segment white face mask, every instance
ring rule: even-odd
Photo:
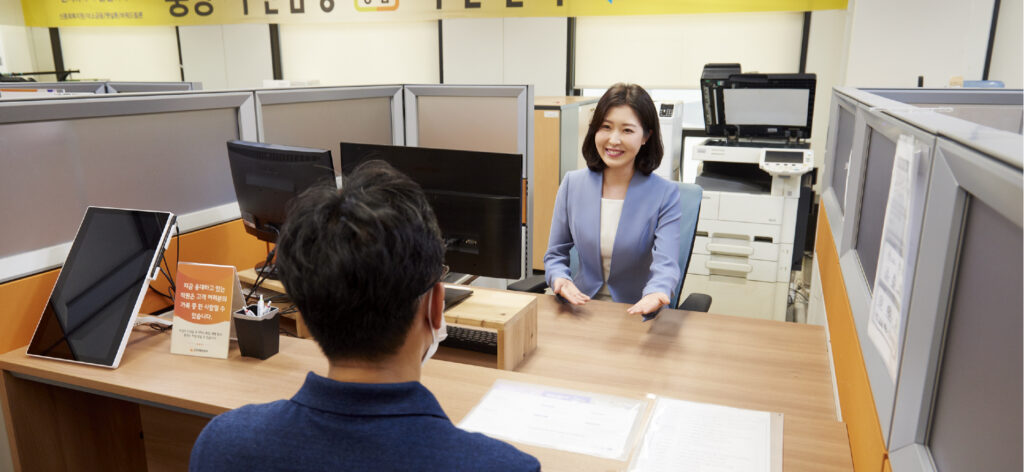
[[[424,365],[436,352],[440,342],[444,341],[447,337],[446,322],[443,313],[439,329],[432,329],[432,343],[424,355],[421,365]]]

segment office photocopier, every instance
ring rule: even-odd
[[[701,88],[707,139],[694,148],[694,160],[699,161],[699,170],[695,180],[704,190],[695,243],[686,279],[688,291],[712,293],[719,312],[777,320],[786,320],[792,270],[802,259],[808,212],[813,195],[810,180],[814,159],[806,139],[810,136],[816,78],[813,74],[742,74],[739,64],[707,64],[702,75]]]

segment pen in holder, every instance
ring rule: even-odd
[[[267,308],[262,316],[250,316],[245,312],[257,313],[257,305],[250,305],[233,313],[239,349],[242,356],[266,359],[277,353],[279,349],[279,320],[277,307]]]

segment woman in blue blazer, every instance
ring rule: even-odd
[[[663,152],[657,113],[653,102],[645,90],[638,85],[619,83],[607,90],[598,103],[582,148],[588,168],[567,173],[560,186],[555,203],[548,248],[544,258],[547,283],[552,290],[573,304],[581,305],[594,298],[634,304],[626,311],[631,314],[651,313],[668,304],[681,276],[677,260],[680,249],[680,224],[681,212],[678,185],[651,173],[659,166]],[[570,251],[573,247],[577,251],[579,268],[574,277],[570,272]]]

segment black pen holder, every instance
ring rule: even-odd
[[[234,320],[239,349],[242,356],[258,358],[262,360],[271,357],[279,351],[279,323],[278,308],[272,307],[262,316],[257,317],[246,315],[246,309],[241,309],[233,313]],[[257,313],[257,305],[248,305],[248,310],[252,313]]]

